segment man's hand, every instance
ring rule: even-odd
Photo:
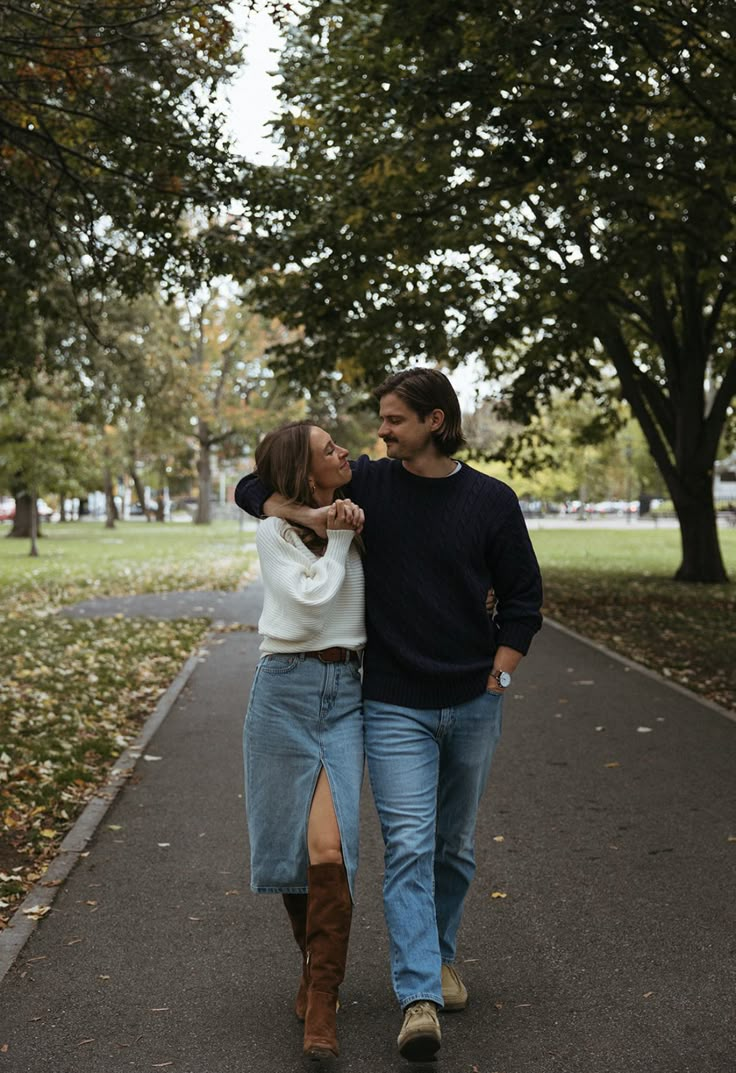
[[[497,671],[506,671],[510,674],[513,674],[522,658],[522,654],[506,646],[499,646],[496,652],[492,670]],[[500,686],[496,678],[489,675],[487,686],[487,692],[502,694],[507,691]]]

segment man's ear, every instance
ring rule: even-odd
[[[436,408],[429,415],[430,431],[436,431],[440,429],[444,423],[445,419],[445,414],[442,409]]]

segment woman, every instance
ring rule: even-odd
[[[255,453],[259,478],[295,504],[329,507],[326,540],[307,529],[271,517],[258,524],[257,545],[265,594],[259,629],[263,639],[245,722],[246,803],[251,851],[251,887],[255,892],[281,892],[304,962],[296,1005],[297,1016],[304,1021],[304,1054],[311,1058],[338,1057],[335,1018],[338,990],[345,970],[358,851],[359,802],[364,760],[359,656],[365,643],[363,574],[359,546],[362,511],[337,493],[351,478],[347,451],[336,446],[327,432],[307,422],[291,423],[266,435]]]

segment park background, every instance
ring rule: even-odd
[[[499,5],[496,20],[476,3],[310,4],[130,4],[117,1],[94,6],[56,3],[3,15],[2,254],[0,261],[0,476],[2,620],[0,624],[0,921],[4,924],[54,855],[64,834],[207,629],[206,620],[70,619],[59,610],[89,596],[241,587],[254,569],[253,524],[238,516],[231,494],[264,432],[285,420],[305,417],[324,425],[353,453],[382,454],[369,389],[396,364],[437,364],[448,372],[464,403],[470,463],[512,484],[521,498],[545,578],[545,614],[728,709],[736,708],[733,571],[736,567],[734,420],[734,247],[736,14],[730,3],[695,4],[675,14],[670,4],[572,3]],[[263,119],[274,111],[273,144],[264,149]],[[281,71],[274,88],[262,79],[271,63]]]

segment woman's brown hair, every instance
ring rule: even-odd
[[[286,498],[290,505],[303,505],[315,508],[319,506],[314,497],[310,480],[311,450],[311,429],[318,426],[309,421],[297,421],[288,423],[267,433],[256,449],[255,456],[256,472],[263,483]],[[326,540],[307,527],[295,524],[292,526],[308,548],[318,555],[326,548]],[[362,551],[362,541],[356,536],[356,544]],[[342,489],[337,489],[335,497],[342,497]]]

